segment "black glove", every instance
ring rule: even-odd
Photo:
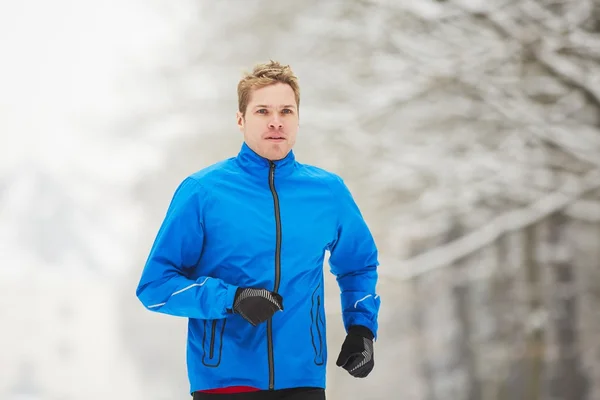
[[[235,295],[233,308],[232,312],[240,315],[246,320],[254,326],[256,326],[270,318],[276,311],[283,311],[282,297],[277,293],[271,292],[265,289],[243,288],[238,288]]]
[[[349,327],[347,335],[336,363],[340,367],[346,369],[352,376],[360,378],[366,377],[372,370],[374,366],[374,356],[373,341],[374,335],[368,328],[359,325]]]

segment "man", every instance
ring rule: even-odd
[[[298,82],[290,67],[272,61],[258,66],[239,82],[237,123],[245,139],[238,154],[190,175],[177,188],[146,262],[136,293],[145,307],[152,311],[188,318],[187,362],[191,393],[194,399],[279,399],[312,400],[325,399],[327,350],[324,301],[323,264],[326,250],[330,252],[329,264],[340,286],[344,328],[348,332],[336,362],[354,377],[366,377],[374,367],[373,342],[377,335],[380,300],[376,292],[378,262],[376,244],[347,187],[337,175],[297,162],[292,150],[298,129],[300,96]]]

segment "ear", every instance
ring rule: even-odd
[[[244,130],[244,125],[245,121],[244,117],[241,112],[238,111],[236,114],[237,123],[238,127],[242,133]]]

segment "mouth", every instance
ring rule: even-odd
[[[280,141],[284,141],[286,139],[282,136],[277,136],[273,135],[275,136],[270,136],[266,137],[266,140],[278,142]]]

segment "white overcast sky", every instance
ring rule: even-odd
[[[191,20],[189,1],[129,0],[21,0],[17,1],[0,1],[0,260],[7,270],[16,270],[15,266],[43,264],[34,250],[39,243],[58,235],[63,227],[75,233],[105,268],[121,272],[131,253],[129,241],[136,235],[130,231],[139,217],[135,203],[128,199],[127,188],[140,172],[160,162],[159,146],[146,138],[119,136],[113,125],[129,112],[146,112],[150,108],[160,106],[161,88],[153,84],[154,75],[165,62],[176,62],[182,51],[181,32]],[[85,262],[80,255],[85,250],[61,242],[61,252],[73,252],[73,264],[80,267]],[[69,213],[62,220],[57,213],[66,207]],[[62,265],[66,263],[63,256],[58,262]]]
[[[52,165],[56,168],[71,168],[80,146],[93,146],[96,140],[84,136],[98,134],[81,128],[87,123],[98,121],[106,122],[126,111],[140,94],[134,90],[126,92],[122,85],[129,78],[157,68],[160,59],[165,59],[166,52],[177,54],[175,45],[180,29],[187,21],[186,1],[170,2],[135,0],[20,0],[0,2],[0,172],[23,163],[39,163]]]

